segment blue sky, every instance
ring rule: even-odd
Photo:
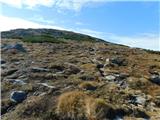
[[[123,1],[95,0],[13,0],[0,0],[1,6],[1,13],[0,17],[1,21],[1,31],[6,30],[17,28],[48,28],[63,29],[82,33],[94,36],[100,38],[104,39],[111,42],[128,45],[132,47],[137,47],[156,50],[160,50],[160,40],[159,35],[160,33],[159,28],[160,10],[158,1],[151,2],[143,1]]]

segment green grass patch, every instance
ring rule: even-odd
[[[38,35],[30,36],[22,38],[22,41],[26,42],[35,43],[43,43],[47,42],[52,43],[65,43],[65,41],[63,39],[57,38],[54,37],[46,34],[47,35],[43,34],[45,35]]]

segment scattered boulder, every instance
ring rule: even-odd
[[[16,43],[15,45],[9,45],[5,44],[2,48],[2,50],[6,51],[11,50],[15,50],[21,52],[26,52],[26,49],[22,46],[24,45],[20,44]]]
[[[134,96],[130,96],[129,101],[129,103],[136,105],[139,105],[137,104],[141,105],[145,105],[146,101],[146,98],[144,96],[138,95],[132,95]]]
[[[27,84],[22,80],[16,79],[8,79],[10,80],[6,80],[14,84],[21,85]]]
[[[49,69],[47,69],[39,67],[32,67],[31,70],[33,72],[49,72]]]
[[[12,69],[2,72],[2,76],[7,76],[12,74],[16,72],[18,69]]]
[[[10,95],[10,100],[14,102],[19,103],[26,99],[27,95],[26,92],[22,91],[13,91]]]
[[[126,59],[119,57],[114,58],[110,59],[111,64],[121,66],[126,66],[127,64],[127,63]]]
[[[104,67],[104,65],[102,64],[97,64],[97,68],[99,69]]]
[[[150,77],[150,81],[159,85],[160,85],[160,75],[153,75]]]
[[[105,79],[109,81],[112,81],[116,79],[117,78],[113,75],[108,75],[104,77],[106,78]]]

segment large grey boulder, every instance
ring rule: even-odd
[[[10,95],[10,100],[14,102],[19,103],[26,99],[27,95],[26,92],[22,91],[13,91]]]
[[[22,46],[24,45],[20,44],[17,43],[13,45],[6,45],[8,44],[3,45],[2,50],[6,50],[5,51],[9,50],[13,50],[14,49],[21,52],[26,52],[26,49]]]

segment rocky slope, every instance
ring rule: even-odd
[[[160,52],[127,47],[122,45],[113,44],[99,39],[84,35],[71,32],[48,29],[19,29],[15,30],[2,32],[1,51],[2,56],[1,63],[1,112],[2,120],[72,120],[139,120],[143,119],[156,120],[160,120]]]

